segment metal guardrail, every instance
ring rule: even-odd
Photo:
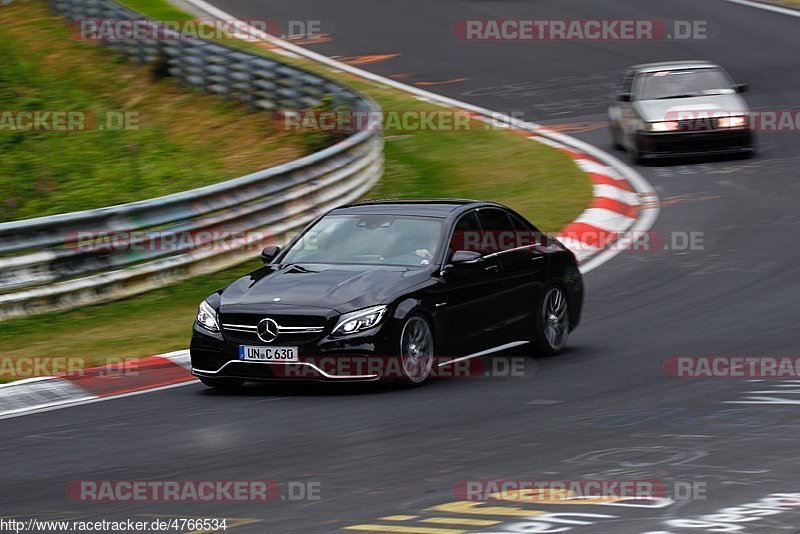
[[[261,245],[280,242],[283,234],[295,231],[329,208],[359,198],[377,182],[383,172],[383,139],[380,131],[360,131],[336,145],[290,163],[199,189],[121,205],[0,224],[0,320],[98,303],[134,295],[193,276],[218,271],[256,257]],[[276,61],[200,39],[131,40],[105,43],[138,62],[165,61],[170,74],[186,86],[240,100],[255,111],[298,110],[316,106],[327,98],[354,111],[379,111],[377,105],[367,97],[327,79]],[[71,21],[93,19],[140,20],[144,17],[109,0],[51,0],[53,8]],[[126,242],[104,242],[103,236],[128,236]],[[86,236],[97,236],[88,244],[79,242]]]

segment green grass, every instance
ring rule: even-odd
[[[101,130],[94,127],[79,131],[13,131],[8,125],[0,130],[0,186],[4,190],[0,204],[0,222],[105,206],[163,195],[217,182],[292,160],[308,152],[303,135],[273,131],[268,117],[248,115],[243,107],[209,95],[182,91],[172,79],[154,80],[151,68],[124,61],[123,57],[92,42],[82,42],[70,37],[63,20],[50,12],[43,1],[11,3],[0,10],[0,110],[86,111],[89,125],[109,113],[132,113],[138,120],[137,128],[118,131]]]
[[[546,231],[558,230],[579,215],[591,200],[591,186],[587,177],[564,154],[512,132],[487,129],[482,122],[472,122],[469,131],[414,131],[386,134],[386,172],[379,185],[369,194],[370,198],[403,197],[464,197],[498,201],[514,208]],[[40,356],[80,356],[101,364],[106,358],[139,357],[187,347],[197,304],[206,296],[234,278],[248,272],[258,265],[254,262],[222,273],[200,277],[123,301],[82,308],[74,311],[3,322],[0,337],[0,353],[3,357]],[[291,60],[295,64],[351,84],[374,98],[386,112],[442,109],[390,88],[366,82],[350,75],[329,72],[318,64],[303,60]],[[168,6],[161,0],[126,0],[127,4],[155,18],[166,19],[187,19],[186,15]],[[269,55],[268,51],[250,43],[236,44]]]
[[[119,4],[128,6],[156,20],[190,20],[194,18],[185,12],[175,7],[168,2],[163,0],[116,0]]]
[[[370,194],[369,198],[424,197],[457,197],[496,201],[512,207],[546,231],[558,231],[581,213],[592,198],[588,179],[564,154],[514,133],[487,129],[485,123],[474,121],[470,132],[456,131],[448,132],[422,131],[412,134],[386,135],[386,166],[384,178]],[[404,95],[398,96],[396,91],[373,89],[366,91],[378,101],[384,110],[431,109],[410,100]]]

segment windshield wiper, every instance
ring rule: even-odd
[[[657,98],[656,100],[670,99],[687,98],[695,97],[700,96],[707,96],[696,93],[686,93],[684,94],[673,95]]]

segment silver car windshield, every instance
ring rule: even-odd
[[[644,73],[638,77],[635,92],[638,100],[652,100],[730,94],[734,93],[731,80],[721,69],[713,68],[669,70]]]
[[[442,221],[434,218],[369,214],[365,215],[330,215],[323,218],[294,243],[282,259],[280,263],[337,263],[418,266],[429,265],[435,256],[442,232]]]

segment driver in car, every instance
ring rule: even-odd
[[[414,253],[417,257],[421,258],[421,265],[428,265],[433,258],[433,252],[436,248],[438,239],[438,235],[434,232],[429,231],[417,237],[416,242],[420,248],[417,248]]]

